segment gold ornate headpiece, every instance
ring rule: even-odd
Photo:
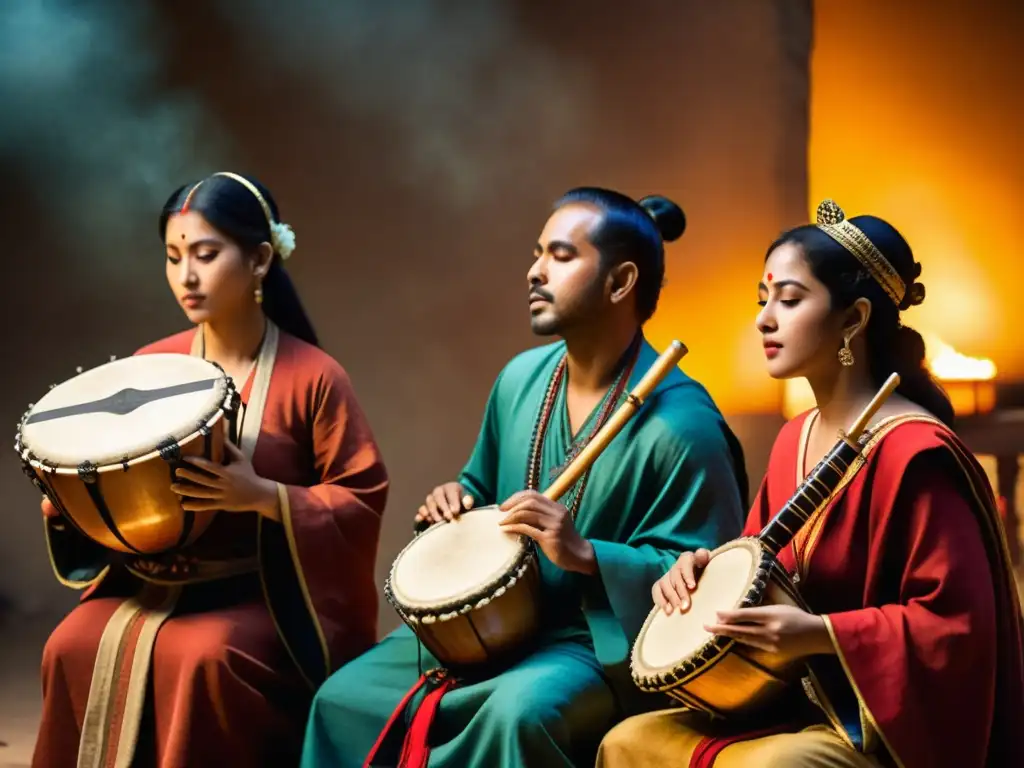
[[[269,229],[271,233],[271,244],[276,252],[284,259],[288,258],[295,249],[295,236],[291,226],[275,220],[270,207],[266,200],[257,187],[250,181],[241,175],[231,172],[219,172],[212,175],[228,177],[241,184],[251,192],[260,205],[267,220]],[[195,184],[189,192],[182,205],[181,213],[187,213],[196,190],[204,183],[205,179]]]
[[[907,291],[905,283],[889,262],[867,236],[857,227],[845,218],[843,210],[831,199],[826,199],[817,207],[816,220],[817,227],[829,235],[859,260],[864,267],[899,308]]]

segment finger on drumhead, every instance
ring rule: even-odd
[[[694,554],[693,561],[694,559],[694,565],[698,568],[702,568],[706,566],[710,560],[711,552],[704,548],[699,548]]]
[[[652,601],[656,607],[663,608],[665,607],[665,599],[660,586],[660,579],[652,585],[651,592]]]
[[[669,572],[668,577],[669,583],[672,591],[670,596],[674,597],[673,604],[682,611],[688,609],[690,604],[689,591],[684,581],[683,574],[676,568],[672,568]]]
[[[475,501],[472,495],[466,493],[462,498],[462,503],[465,510],[469,510],[473,508]]]
[[[523,503],[541,495],[536,492],[531,490],[525,490],[516,492],[506,499],[499,507],[502,511],[509,511]]]
[[[772,652],[773,648],[769,645],[767,641],[757,634],[750,632],[744,632],[738,627],[734,627],[717,624],[707,624],[703,626],[706,631],[712,634],[730,638],[736,641],[752,647],[758,648],[767,652]]]
[[[505,518],[500,521],[498,525],[508,525],[516,523],[525,523],[540,528],[545,527],[545,523],[544,516],[537,510],[532,507],[529,501],[520,504],[509,510]]]
[[[511,525],[501,525],[500,527],[503,532],[522,535],[527,537],[535,541],[540,542],[543,538],[544,532],[541,530],[526,524],[515,524]]]
[[[426,496],[425,505],[429,514],[429,518],[434,522],[440,522],[444,520],[444,516],[443,515],[438,507],[438,504],[433,494]]]
[[[689,590],[694,590],[696,586],[695,556],[687,557],[684,556],[678,563],[678,569],[681,573],[683,581]],[[677,570],[674,567],[673,571]]]
[[[444,488],[444,493],[449,512],[451,513],[453,520],[462,510],[461,501],[459,497],[459,487],[453,483]]]
[[[663,609],[666,615],[671,615],[676,609],[675,601],[673,599],[673,593],[670,585],[666,583],[665,579],[660,579],[655,586],[658,591],[660,598],[659,604]]]
[[[452,513],[449,507],[448,498],[444,486],[439,486],[431,493],[438,513],[440,515],[439,520],[452,520]]]

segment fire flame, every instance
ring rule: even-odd
[[[926,363],[934,376],[942,381],[980,381],[991,380],[996,377],[996,366],[992,360],[983,358],[973,358],[962,354],[933,334],[925,333],[926,353]]]

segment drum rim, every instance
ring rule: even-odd
[[[44,459],[35,458],[25,447],[21,452],[21,457],[23,461],[33,468],[51,475],[66,476],[78,476],[81,472],[78,466],[74,467],[62,466],[48,464]],[[120,462],[100,465],[89,465],[91,470],[98,474],[102,474],[115,471],[125,471],[133,467],[161,457],[160,449],[155,449],[137,457]],[[217,422],[225,417],[225,412],[219,405],[217,410],[202,426],[186,436],[174,442],[179,446],[183,446],[191,442],[208,430],[216,426]]]
[[[124,459],[118,462],[112,462],[96,465],[86,460],[75,466],[57,465],[35,456],[23,440],[23,426],[35,409],[34,405],[26,411],[19,422],[15,442],[15,449],[24,464],[34,469],[51,475],[66,476],[79,476],[81,466],[89,466],[90,471],[100,474],[116,471],[126,471],[132,467],[161,457],[160,449],[156,448],[138,456]],[[233,381],[220,366],[213,362],[184,355],[176,355],[200,360],[217,370],[225,386],[224,394],[212,411],[192,432],[174,442],[179,446],[186,445],[210,430],[229,413],[237,411],[237,389]]]
[[[693,650],[685,659],[660,668],[650,668],[640,660],[640,648],[642,640],[661,608],[655,606],[648,615],[633,645],[630,662],[631,675],[636,685],[641,691],[655,693],[670,690],[687,682],[726,653],[736,641],[722,635],[713,635],[699,647]],[[712,555],[740,546],[752,548],[759,557],[751,568],[751,584],[732,608],[758,606],[762,601],[771,577],[775,558],[757,536],[749,536],[732,540],[713,550]]]
[[[431,531],[450,523],[446,522],[437,522],[418,534],[404,547],[394,559],[384,586],[385,597],[402,617],[416,623],[430,623],[449,620],[483,607],[492,600],[501,596],[522,578],[535,559],[534,543],[527,537],[518,534],[519,551],[502,574],[483,585],[449,600],[429,606],[413,606],[401,600],[395,592],[393,582],[398,565],[410,548]],[[482,507],[463,514],[469,514],[489,507]],[[491,509],[496,505],[488,505]]]

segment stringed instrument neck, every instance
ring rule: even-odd
[[[876,412],[897,387],[900,380],[898,374],[893,373],[851,426],[847,432],[841,433],[836,444],[807,475],[794,494],[757,536],[774,556],[791,542],[812,516],[829,502],[860,455],[862,448],[859,442]]]

